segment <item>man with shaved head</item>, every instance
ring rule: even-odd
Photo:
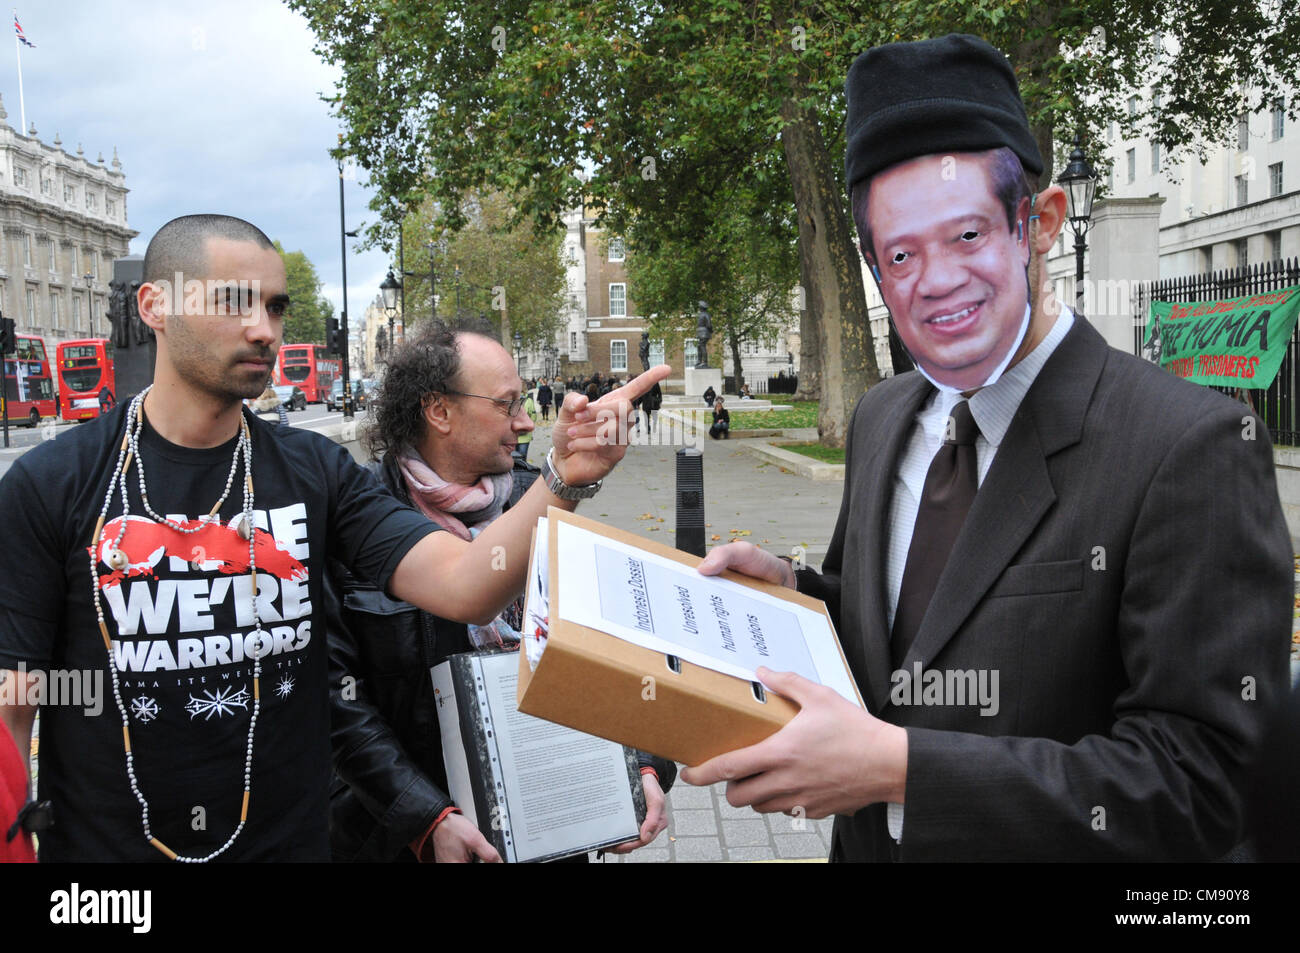
[[[195,215],[170,221],[150,242],[137,302],[141,318],[158,336],[154,383],[133,401],[20,457],[0,483],[8,543],[0,556],[0,720],[23,752],[28,750],[35,711],[41,708],[40,797],[49,807],[24,814],[26,828],[39,827],[40,860],[325,860],[329,855],[327,826],[329,765],[328,663],[322,627],[324,560],[331,555],[379,590],[448,619],[487,623],[522,589],[532,526],[548,505],[569,508],[594,490],[627,449],[605,439],[609,415],[631,413],[630,401],[668,373],[660,367],[594,405],[575,396],[559,414],[553,453],[535,486],[472,542],[436,529],[425,516],[394,499],[338,445],[310,431],[271,426],[243,409],[242,400],[262,393],[274,366],[288,302],[284,264],[265,234],[245,221],[221,215]],[[44,690],[56,674],[72,672],[100,689],[98,706]],[[493,568],[504,551],[508,571]]]

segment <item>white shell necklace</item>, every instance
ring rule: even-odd
[[[143,401],[151,387],[147,387],[133,399],[126,413],[126,430],[90,547],[92,597],[106,650],[113,693],[122,721],[127,776],[131,790],[141,807],[143,833],[146,840],[170,859],[185,863],[207,863],[229,849],[246,825],[250,795],[254,734],[260,710],[261,654],[266,641],[258,612],[253,516],[254,493],[251,472],[251,439],[247,421],[241,416],[240,432],[223,493],[208,515],[192,527],[185,527],[154,512],[149,502],[139,441],[144,422]],[[140,788],[135,772],[128,715],[120,691],[117,665],[103,610],[99,569],[100,557],[115,573],[128,569],[129,559],[121,547],[129,521],[129,502],[126,475],[133,460],[135,464],[144,511],[154,520],[184,534],[196,533],[218,517],[218,512],[228,497],[242,456],[244,467],[243,508],[237,533],[249,543],[249,566],[252,579],[250,602],[254,628],[251,654],[253,658],[253,708],[248,729],[243,776],[243,798],[239,823],[223,845],[205,856],[193,857],[180,855],[152,835],[148,802]],[[104,548],[103,530],[115,489],[120,488],[123,519],[109,548]]]

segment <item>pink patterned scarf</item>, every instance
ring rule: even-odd
[[[472,487],[448,482],[438,476],[416,452],[408,451],[399,456],[398,463],[414,503],[426,516],[457,536],[468,541],[473,537],[468,527],[491,522],[500,514],[509,498],[513,483],[512,473],[483,475]]]

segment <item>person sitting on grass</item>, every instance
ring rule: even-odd
[[[712,439],[729,439],[729,412],[723,407],[724,399],[720,396],[715,398],[713,414],[713,422],[708,433]]]

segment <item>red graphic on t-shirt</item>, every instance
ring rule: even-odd
[[[100,577],[101,588],[119,585],[124,578],[144,575],[155,576],[154,569],[163,558],[170,556],[194,563],[201,563],[205,569],[215,569],[224,574],[243,574],[250,570],[250,544],[235,529],[216,520],[187,520],[175,521],[181,528],[198,530],[187,533],[143,517],[127,516],[127,530],[118,546],[127,556],[127,566]],[[253,547],[257,570],[288,580],[305,581],[308,575],[306,567],[294,557],[267,531],[254,528]],[[98,561],[111,569],[108,559],[124,517],[119,516],[105,526],[99,541]]]

